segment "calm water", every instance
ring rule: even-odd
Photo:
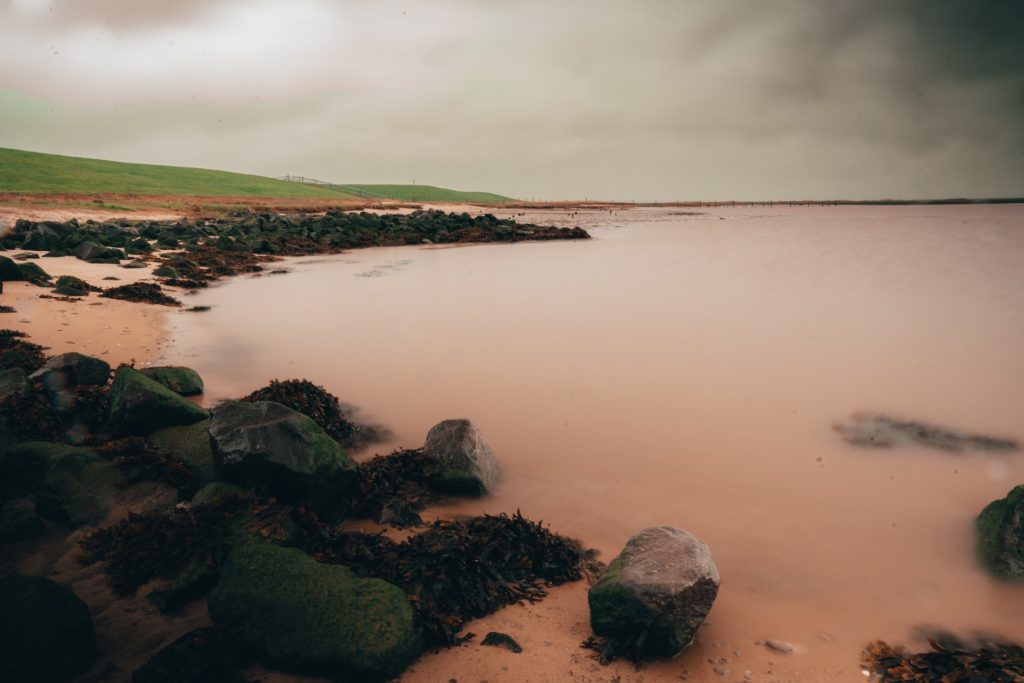
[[[291,274],[236,279],[189,298],[189,303],[214,306],[210,314],[175,314],[164,360],[193,366],[206,378],[209,400],[245,394],[274,378],[310,378],[394,430],[394,441],[375,450],[420,445],[429,426],[446,417],[470,417],[481,427],[503,467],[504,481],[492,497],[443,510],[447,513],[517,510],[614,556],[629,536],[647,526],[670,523],[707,540],[723,577],[722,590],[700,642],[750,650],[757,639],[777,638],[801,644],[802,655],[773,666],[800,680],[857,680],[857,652],[871,638],[909,642],[916,624],[940,624],[962,632],[980,628],[1024,640],[1024,587],[990,580],[974,565],[972,523],[982,506],[1024,480],[1024,453],[954,455],[911,447],[877,451],[858,450],[841,442],[830,426],[860,410],[878,411],[999,436],[1024,437],[1024,207],[997,207],[790,208],[718,210],[691,217],[665,208],[606,213],[529,215],[528,220],[584,225],[596,238],[587,242],[384,248],[286,262]],[[678,676],[679,662],[645,670],[651,679]],[[574,619],[586,622],[584,601]]]

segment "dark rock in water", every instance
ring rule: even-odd
[[[132,683],[249,683],[250,679],[242,675],[238,670],[248,659],[228,633],[214,627],[203,627],[187,633],[159,651],[142,667],[132,674]]]
[[[218,585],[208,598],[209,612],[214,621],[237,632],[242,640],[275,666],[290,671],[367,680],[384,681],[399,675],[421,650],[421,637],[414,623],[412,607],[402,590],[380,579],[360,579],[344,567],[319,564],[300,550],[266,545],[251,545],[234,549],[225,562]]]
[[[101,386],[106,384],[109,378],[111,369],[109,364],[100,359],[75,352],[69,352],[52,357],[38,370],[29,377],[34,381],[42,382],[46,388],[52,391],[81,385],[96,386]]]
[[[189,368],[180,366],[160,366],[141,369],[143,374],[175,392],[183,396],[191,396],[203,393],[204,387],[202,379],[197,372]]]
[[[1012,439],[969,434],[964,432],[935,426],[920,422],[902,420],[879,414],[861,413],[854,415],[851,421],[847,423],[834,425],[833,429],[848,443],[858,446],[881,448],[913,444],[950,452],[960,452],[966,450],[999,451],[1011,451],[1019,449],[1019,443]]]
[[[61,444],[29,443],[14,447],[13,452],[31,448],[44,454],[47,460],[47,471],[38,492],[36,505],[38,515],[71,528],[84,524],[98,522],[106,516],[114,503],[121,477],[115,465],[90,450]]]
[[[209,419],[189,425],[168,427],[152,432],[147,438],[148,443],[183,460],[195,468],[202,480],[210,482],[220,478],[221,466],[219,458],[213,450],[209,434]]]
[[[994,574],[1004,578],[1017,579],[1024,578],[1024,484],[1011,490],[1005,498],[994,501],[984,508],[976,522],[978,556],[985,567]]]
[[[110,419],[112,427],[120,433],[145,435],[165,427],[193,424],[208,418],[207,411],[129,366],[122,366],[117,369],[110,391]]]
[[[95,638],[89,609],[71,590],[48,579],[11,574],[0,578],[0,641],[4,653],[0,660],[0,680],[12,683],[61,683],[72,680],[86,672],[95,660]]]
[[[0,510],[0,544],[23,541],[40,536],[44,533],[44,526],[42,521],[35,511],[35,504],[31,501],[24,499],[15,499],[4,504]]]
[[[348,498],[356,484],[356,467],[343,448],[320,428],[311,418],[278,403],[229,401],[219,405],[212,412],[209,431],[215,450],[221,457],[226,478],[235,481],[250,481],[263,486],[281,500],[303,504],[329,518],[344,512],[348,505]]]
[[[482,641],[480,645],[502,647],[516,653],[521,653],[524,649],[510,636],[501,632],[490,631]]]
[[[709,549],[703,541],[683,530],[671,527],[648,528],[630,539],[621,553],[609,565],[599,580],[588,593],[593,632],[621,645],[627,653],[639,658],[672,656],[689,644],[712,606],[718,591],[719,575]]]
[[[457,494],[480,495],[491,490],[497,481],[499,473],[497,462],[477,427],[468,419],[451,419],[440,422],[429,431],[423,449],[424,455],[437,461],[441,465],[431,484],[440,491]]]

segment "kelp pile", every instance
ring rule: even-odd
[[[149,445],[140,437],[128,437],[105,443],[94,448],[95,452],[113,461],[129,484],[144,481],[157,481],[166,483],[172,486],[183,496],[191,496],[199,487],[201,480],[196,468],[179,457]]]
[[[378,535],[340,534],[317,553],[323,561],[344,565],[360,576],[381,578],[404,589],[410,597],[429,643],[440,646],[455,645],[474,636],[459,633],[465,623],[491,613],[504,606],[525,601],[534,602],[547,596],[547,588],[583,578],[584,551],[578,543],[556,534],[517,513],[512,516],[504,515],[475,517],[465,521],[436,521],[429,530],[397,543]]]
[[[268,385],[251,393],[240,400],[248,402],[271,401],[284,405],[311,418],[329,435],[344,446],[351,446],[356,440],[360,427],[348,419],[351,414],[351,409],[344,409],[338,398],[321,387],[305,379],[291,379],[283,381],[273,379]]]
[[[974,646],[954,638],[945,638],[940,641],[929,637],[931,651],[911,653],[902,647],[894,647],[882,641],[878,641],[869,645],[862,654],[862,667],[882,683],[905,682],[940,683],[1024,683],[1024,647],[1017,645],[984,639]]]
[[[103,291],[102,297],[135,302],[143,302],[169,306],[181,306],[181,302],[165,294],[160,286],[154,283],[138,283],[114,287]]]
[[[8,329],[0,329],[0,369],[21,368],[27,372],[31,372],[45,363],[46,357],[43,352],[44,347],[24,340],[25,334],[19,331]]]
[[[437,494],[428,484],[438,471],[437,461],[424,455],[422,449],[398,450],[388,456],[379,456],[359,465],[359,491],[352,507],[352,515],[397,527],[417,526],[423,524],[419,514],[428,504],[439,499]]]

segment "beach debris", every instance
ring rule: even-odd
[[[182,396],[193,396],[203,393],[204,387],[203,381],[199,374],[191,368],[180,366],[154,366],[141,369],[143,374]]]
[[[101,297],[117,299],[128,301],[150,303],[169,306],[180,306],[181,302],[163,293],[161,286],[154,283],[137,283],[114,287],[103,291]]]
[[[931,651],[912,653],[903,647],[894,647],[883,641],[877,641],[867,646],[860,657],[865,674],[882,683],[910,682],[929,683],[966,683],[970,682],[1003,683],[1019,683],[1024,680],[1024,647],[1017,645],[985,638],[971,645],[952,636],[946,636],[941,643],[934,638],[928,638]]]
[[[984,567],[997,576],[1008,579],[1024,579],[1024,485],[1019,485],[1010,491],[1006,497],[992,502],[983,509],[976,521],[977,545],[978,557]]]
[[[263,544],[249,544],[235,548],[228,556],[221,570],[218,584],[208,597],[209,614],[216,623],[235,630],[239,638],[262,658],[282,670],[321,674],[355,680],[388,680],[398,675],[421,652],[422,640],[411,605],[402,589],[380,579],[358,577],[344,567],[319,563],[299,549]]]
[[[485,638],[481,641],[481,645],[488,646],[502,647],[509,650],[514,653],[519,653],[523,652],[523,648],[511,636],[500,632],[492,631],[486,634]]]
[[[701,539],[681,529],[665,526],[647,529],[632,537],[618,556],[611,561],[601,577],[589,590],[590,622],[596,638],[586,640],[584,646],[597,652],[603,664],[621,656],[633,661],[674,655],[690,643],[716,598],[720,581],[719,574],[708,547]]]
[[[165,427],[192,424],[206,419],[208,415],[206,410],[174,392],[128,365],[121,365],[117,369],[109,391],[111,426],[119,433],[129,435],[144,435]]]
[[[200,681],[210,683],[249,683],[250,679],[241,674],[240,669],[250,662],[251,658],[238,643],[238,638],[222,628],[208,626],[193,630],[181,636],[155,654],[139,669],[133,672],[131,683],[188,683]]]
[[[423,449],[424,455],[438,462],[438,468],[432,480],[432,485],[439,490],[448,493],[470,495],[482,495],[493,488],[499,478],[499,468],[492,452],[484,440],[480,431],[469,419],[449,419],[436,424],[428,432]]]
[[[877,413],[856,413],[849,422],[836,424],[832,427],[843,439],[852,445],[879,448],[884,448],[912,444],[949,452],[961,452],[967,450],[998,452],[1019,450],[1020,444],[1015,439],[977,435],[915,421],[904,420]]]
[[[47,578],[9,574],[0,578],[0,641],[3,645],[3,655],[0,659],[0,680],[12,682],[21,681],[35,681],[53,683],[73,680],[87,671],[95,661],[96,647],[92,620],[89,609],[83,601],[69,589]]]

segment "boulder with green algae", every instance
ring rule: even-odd
[[[45,476],[39,488],[36,501],[37,513],[47,519],[69,527],[101,521],[110,510],[115,500],[122,477],[114,464],[88,449],[58,444],[36,442],[22,445],[46,454],[47,468]]]
[[[430,483],[436,489],[450,494],[480,495],[492,490],[498,479],[499,473],[497,462],[479,430],[469,419],[448,419],[437,424],[428,431],[423,450],[424,455],[438,462],[440,468]]]
[[[0,578],[0,649],[4,653],[0,658],[0,680],[12,683],[60,683],[73,680],[87,671],[95,660],[95,640],[91,616],[88,607],[69,589],[45,578],[11,574]]]
[[[18,264],[18,267],[22,274],[24,280],[33,281],[48,281],[52,279],[50,275],[45,270],[35,263],[29,262]]]
[[[110,400],[110,419],[112,427],[120,433],[145,435],[166,427],[188,425],[204,420],[209,416],[206,410],[179,395],[138,371],[128,366],[122,366],[117,369],[109,394]]]
[[[219,583],[208,599],[209,612],[214,621],[229,628],[235,628],[242,639],[272,665],[288,671],[342,677],[346,680],[384,681],[399,675],[421,650],[421,635],[415,625],[411,606],[404,592],[395,586],[379,579],[360,579],[342,566],[319,564],[300,550],[261,544],[240,547],[232,551],[222,569]]]
[[[221,466],[219,458],[213,451],[208,430],[210,420],[203,420],[190,425],[167,427],[151,433],[147,438],[147,442],[161,450],[176,456],[193,466],[204,481],[214,481],[220,478]]]
[[[75,352],[69,352],[50,357],[42,367],[31,375],[30,379],[49,385],[55,383],[60,384],[51,388],[61,388],[80,385],[95,386],[101,386],[107,383],[110,373],[110,365],[103,360]]]
[[[204,387],[203,381],[197,372],[189,368],[180,366],[160,366],[141,369],[142,373],[178,394],[185,396],[197,395],[203,393]]]
[[[978,556],[985,567],[994,574],[1004,578],[1017,579],[1024,578],[1024,485],[1018,485],[1004,498],[994,501],[984,508],[976,522]]]
[[[217,406],[212,412],[209,431],[215,450],[222,459],[225,478],[235,482],[250,482],[263,486],[278,499],[308,507],[327,519],[336,518],[344,513],[357,479],[356,466],[344,449],[310,418],[277,403],[228,401]]]

